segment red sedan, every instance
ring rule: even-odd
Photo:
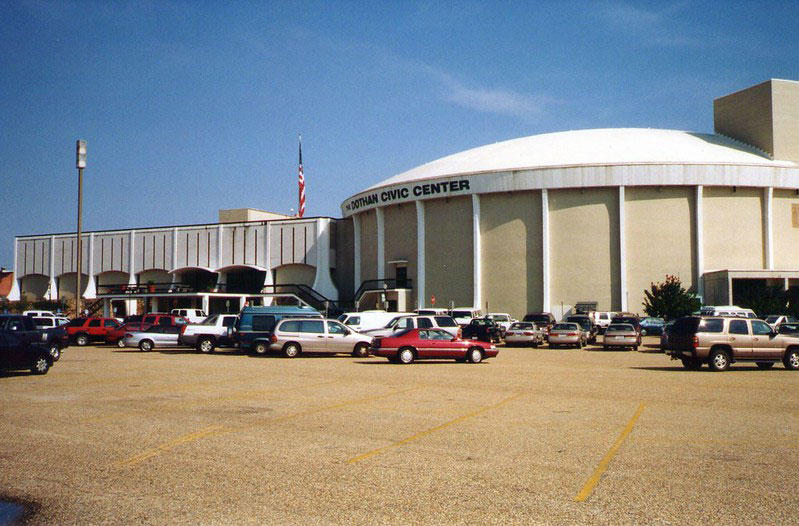
[[[126,333],[143,331],[151,327],[151,324],[139,322],[129,322],[115,329],[108,331],[106,338],[106,343],[112,344],[116,344],[120,347],[124,347],[122,339]]]
[[[428,329],[409,329],[389,337],[375,339],[371,351],[373,355],[387,357],[390,362],[408,364],[419,359],[454,359],[459,362],[467,362],[478,363],[488,358],[498,355],[498,349],[492,344],[480,341],[455,338],[444,330],[433,328]]]

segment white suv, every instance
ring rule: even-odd
[[[176,316],[180,316],[186,319],[190,323],[200,323],[207,318],[207,314],[203,311],[199,309],[185,308],[180,308],[178,309],[172,309],[170,313]]]
[[[374,337],[390,337],[396,332],[407,329],[418,328],[424,329],[429,328],[440,328],[451,334],[454,337],[460,337],[461,333],[461,328],[455,320],[449,316],[403,316],[397,318],[383,328],[364,331],[364,334]]]

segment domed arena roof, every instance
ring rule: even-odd
[[[509,140],[472,149],[435,160],[394,176],[370,187],[367,190],[393,185],[443,177],[544,168],[600,165],[677,164],[703,164],[752,165],[774,167],[797,167],[793,162],[772,160],[766,153],[754,147],[721,135],[696,133],[676,130],[621,128],[617,129],[592,129],[544,134]]]

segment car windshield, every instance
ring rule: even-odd
[[[779,316],[771,315],[773,316],[769,316],[764,320],[768,323],[771,324],[776,323],[779,318]]]
[[[629,324],[612,324],[608,327],[606,332],[610,333],[615,332],[634,332],[635,330],[633,326]]]
[[[587,330],[590,330],[591,326],[591,322],[588,318],[580,317],[571,317],[567,319],[567,321],[577,323],[582,327]]]
[[[386,328],[393,328],[397,323],[403,316],[398,316],[393,318],[383,327]]]
[[[525,321],[532,321],[538,323],[548,324],[550,320],[548,316],[546,315],[528,315],[526,316],[525,317]]]
[[[471,318],[473,314],[469,311],[465,310],[455,310],[450,315],[454,318]]]
[[[510,328],[511,329],[523,330],[532,329],[534,328],[534,324],[530,323],[522,322],[516,322],[518,323],[513,323]]]
[[[215,325],[218,318],[218,316],[210,316],[204,320],[201,324],[202,325]]]
[[[554,325],[553,330],[577,330],[579,326],[575,323],[558,323]]]
[[[66,325],[70,327],[83,326],[86,320],[85,318],[77,318],[72,320]]]

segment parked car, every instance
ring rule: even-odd
[[[671,330],[675,322],[671,321],[665,325],[660,338],[660,352],[666,352],[670,347],[670,338]]]
[[[466,325],[462,327],[462,338],[467,339],[473,339],[491,343],[500,341],[502,337],[502,331],[500,326],[490,318],[485,317],[483,318],[474,318]]]
[[[499,325],[502,331],[503,336],[505,333],[516,320],[511,317],[509,313],[490,313],[485,316],[490,319]]]
[[[505,333],[505,346],[525,346],[536,347],[544,342],[544,337],[543,332],[532,322],[514,322]]]
[[[798,320],[795,317],[787,315],[770,315],[765,318],[766,323],[767,323],[773,328],[775,328],[779,325],[783,323],[797,323]]]
[[[52,366],[54,361],[47,348],[38,344],[29,343],[25,341],[17,335],[9,333],[0,332],[0,369],[7,370],[15,370],[28,369],[34,374],[42,375],[47,373]]]
[[[79,346],[84,346],[93,341],[98,341],[105,342],[108,332],[119,327],[120,323],[116,319],[112,318],[89,317],[87,318],[77,318],[70,321],[65,327],[66,331],[70,338]]]
[[[144,315],[140,315],[138,314],[136,315],[129,315],[124,317],[123,319],[123,323],[135,323],[142,322]]]
[[[179,308],[170,310],[170,314],[184,318],[188,323],[200,323],[205,320],[208,316],[204,311],[200,309],[186,308]]]
[[[612,320],[612,323],[616,323],[629,324],[633,326],[640,336],[642,330],[638,314],[621,312],[615,315]]]
[[[466,325],[474,318],[481,317],[482,315],[482,310],[469,307],[457,307],[459,308],[454,308],[449,311],[449,315],[462,327]]]
[[[156,313],[145,314],[141,322],[153,325],[157,325],[167,327],[179,327],[187,324],[188,322],[184,317],[172,314]]]
[[[731,305],[727,306],[702,306],[699,312],[699,315],[706,316],[724,316],[741,317],[753,319],[758,317],[753,310]]]
[[[462,328],[452,317],[443,315],[441,316],[428,316],[414,315],[412,316],[400,316],[391,321],[387,326],[381,329],[368,330],[363,332],[373,337],[387,337],[406,329],[417,328],[441,328],[450,334],[454,337],[461,337],[462,333]]]
[[[129,322],[131,323],[126,323],[112,330],[109,330],[106,336],[105,342],[108,344],[115,344],[119,347],[125,347],[123,340],[124,336],[128,333],[137,332],[149,329],[153,325],[151,324],[140,322]]]
[[[593,321],[589,315],[570,315],[563,321],[568,322],[578,323],[587,335],[587,343],[592,344],[596,342],[598,331],[598,327],[593,322]]]
[[[548,312],[542,312],[538,313],[529,313],[524,316],[522,321],[535,323],[538,328],[542,330],[545,339],[548,339],[548,334],[550,329],[556,322],[555,316]]]
[[[346,353],[358,357],[368,357],[373,337],[353,331],[338,321],[325,319],[302,319],[284,318],[277,323],[271,336],[270,351],[279,351],[289,358],[297,357],[302,353]]]
[[[229,330],[234,327],[238,316],[237,314],[220,314],[207,317],[202,323],[196,324],[188,324],[181,327],[178,340],[178,344],[194,347],[199,351],[205,353],[210,353],[220,346],[232,346],[234,343],[230,337]]]
[[[605,350],[616,347],[631,347],[634,351],[638,351],[640,336],[633,326],[629,324],[616,324],[614,323],[609,325],[604,335],[603,342],[603,348]]]
[[[449,309],[443,308],[425,308],[423,309],[418,309],[414,310],[414,314],[418,315],[439,316],[449,316]]]
[[[362,332],[367,330],[383,328],[396,317],[405,315],[405,316],[413,314],[402,312],[388,312],[384,310],[367,310],[367,311],[343,313],[338,318],[339,321],[354,331]]]
[[[549,332],[549,336],[548,340],[550,348],[554,348],[558,346],[572,346],[577,348],[581,348],[587,344],[587,334],[578,323],[570,322],[561,322],[553,325]]]
[[[598,311],[593,311],[589,313],[594,323],[598,328],[598,334],[604,334],[605,330],[611,323],[611,321],[615,313],[606,311],[602,312]]]
[[[729,368],[730,364],[740,361],[755,362],[759,369],[770,369],[777,361],[782,361],[786,369],[799,370],[799,335],[783,334],[776,333],[764,320],[733,317],[690,316],[677,320],[671,330],[670,341],[671,348],[668,352],[672,359],[679,359],[686,369],[699,369],[705,362],[713,371],[723,371]]]
[[[498,351],[494,345],[484,342],[458,338],[441,329],[431,328],[427,329],[408,329],[397,333],[390,337],[382,338],[376,338],[373,343],[372,354],[388,358],[390,362],[408,364],[416,360],[429,359],[453,359],[459,362],[467,362],[478,363],[486,359],[497,355]]]
[[[0,332],[12,334],[21,339],[24,343],[28,343],[46,347],[54,361],[58,361],[63,350],[69,346],[69,339],[66,330],[62,327],[38,328],[35,322],[36,318],[30,316],[17,314],[5,314],[0,316]]]
[[[22,315],[33,317],[44,317],[55,318],[56,314],[51,311],[47,310],[27,310],[23,311]]]
[[[229,329],[229,336],[242,353],[253,351],[258,354],[264,354],[268,352],[271,341],[272,332],[278,321],[287,317],[298,318],[323,318],[319,312],[309,307],[287,306],[252,306],[243,308],[233,327]]]
[[[47,329],[60,327],[64,325],[69,322],[69,319],[64,317],[48,317],[33,317],[34,323],[37,328],[42,329]]]
[[[640,330],[642,336],[651,335],[661,335],[665,326],[665,321],[663,318],[653,317],[646,317],[640,320],[641,332]]]
[[[125,347],[137,347],[144,352],[148,352],[157,347],[173,347],[178,345],[178,339],[180,327],[176,326],[165,326],[153,325],[143,331],[129,332],[125,334],[122,340]]]
[[[786,334],[790,335],[794,334],[799,335],[799,322],[793,323],[786,323],[788,322],[780,324],[777,328],[777,332],[780,334]]]

